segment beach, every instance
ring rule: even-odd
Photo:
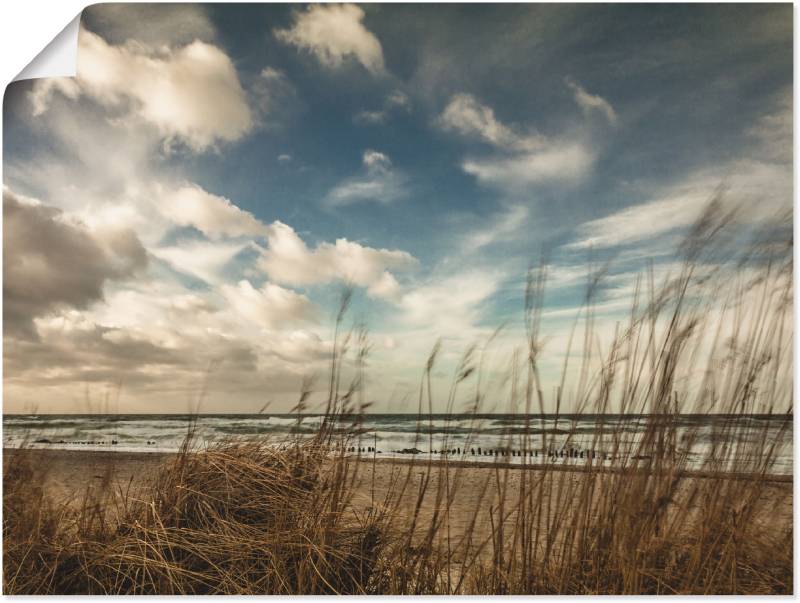
[[[554,501],[553,510],[572,504],[571,500],[589,474],[585,468],[565,466],[526,467],[499,462],[474,463],[452,460],[432,462],[428,494],[421,502],[418,517],[419,524],[424,526],[436,511],[447,512],[451,538],[457,541],[468,531],[474,531],[478,538],[487,538],[490,532],[490,510],[497,510],[503,504],[508,512],[505,523],[514,523],[514,509],[523,481],[528,489],[545,479],[550,481],[547,493],[560,492],[563,499]],[[53,501],[77,508],[96,494],[111,488],[116,496],[147,497],[147,485],[163,467],[176,457],[175,453],[113,452],[71,450],[24,450],[4,449],[4,469],[15,454],[25,454],[34,470],[33,479]],[[427,459],[419,457],[403,459],[366,457],[352,458],[352,470],[355,477],[351,511],[357,514],[369,509],[395,504],[401,521],[408,520],[415,509],[420,482],[428,468]],[[792,521],[792,476],[774,475],[764,477],[756,520],[774,528],[790,526]],[[688,489],[695,485],[695,481],[733,483],[751,478],[744,475],[716,475],[699,472],[686,472],[681,484]],[[441,480],[454,495],[448,506],[444,498],[437,501],[435,494]],[[612,477],[615,472],[595,469],[590,475],[594,480]],[[401,491],[404,495],[390,503],[386,494]]]

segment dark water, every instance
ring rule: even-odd
[[[383,457],[397,455],[406,448],[440,456],[442,450],[455,450],[467,460],[488,460],[487,452],[514,464],[553,453],[560,463],[582,463],[590,459],[609,465],[640,453],[638,446],[651,422],[660,419],[643,415],[596,415],[528,416],[516,414],[466,415],[443,415],[374,414],[340,419],[336,428],[351,435],[350,447],[378,450]],[[3,415],[4,447],[26,446],[68,449],[100,449],[110,451],[176,451],[183,441],[193,417],[186,415]],[[770,473],[792,474],[792,417],[778,416],[682,415],[671,419],[671,441],[690,467],[704,468],[712,457],[723,458],[728,469],[745,471],[751,469],[754,450],[760,459],[768,449],[774,457]],[[277,442],[292,437],[302,437],[315,433],[322,420],[320,415],[290,415],[286,414],[242,415],[220,414],[195,417],[197,446],[205,446],[224,439],[266,439]]]

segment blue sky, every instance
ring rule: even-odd
[[[119,410],[182,412],[204,390],[203,411],[255,411],[270,399],[275,410],[289,409],[307,374],[324,381],[336,303],[346,282],[356,287],[352,319],[366,322],[373,337],[369,393],[377,411],[414,410],[413,393],[428,352],[440,336],[444,344],[442,383],[464,349],[506,323],[503,341],[508,351],[520,342],[525,270],[545,253],[552,265],[545,315],[553,346],[544,379],[556,380],[563,349],[558,348],[582,300],[588,263],[615,260],[597,307],[601,326],[612,327],[631,303],[631,282],[649,259],[659,271],[674,265],[674,244],[722,184],[729,202],[743,205],[743,226],[758,226],[792,205],[792,6],[786,5],[115,5],[96,5],[83,12],[77,78],[21,82],[8,86],[4,107],[5,284],[4,289],[5,397],[7,410],[86,411],[112,400]],[[76,272],[71,256],[95,258]]]

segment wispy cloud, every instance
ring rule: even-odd
[[[679,228],[686,227],[694,222],[702,210],[709,197],[706,192],[694,192],[679,196],[653,200],[626,208],[611,215],[584,223],[577,230],[577,239],[564,247],[568,249],[606,248],[646,241]]]
[[[785,209],[792,195],[791,161],[791,148],[792,124],[791,105],[782,94],[774,106],[769,108],[746,132],[752,142],[739,149],[739,155],[727,161],[703,167],[667,186],[661,186],[657,198],[634,204],[601,218],[589,221],[577,227],[575,240],[566,245],[565,249],[609,248],[646,242],[651,243],[656,239],[690,226],[699,216],[711,199],[722,190],[719,200],[738,210],[738,219],[751,225],[775,218],[778,211]],[[666,239],[665,244],[671,244],[674,240]]]
[[[467,137],[477,138],[500,149],[508,151],[531,151],[542,148],[546,143],[546,139],[535,131],[523,134],[518,133],[497,119],[492,108],[482,104],[472,95],[460,93],[453,96],[439,118],[439,122],[442,128],[448,131],[452,131]]]
[[[761,159],[780,164],[791,164],[793,157],[793,114],[792,91],[790,87],[779,92],[772,108],[759,118],[746,132],[756,144],[758,153]]]
[[[571,78],[566,78],[566,83],[574,93],[574,97],[576,102],[586,115],[590,116],[594,113],[600,113],[609,123],[614,124],[617,122],[617,113],[608,101],[598,95],[590,94],[579,84]]]
[[[357,113],[354,117],[354,123],[361,125],[376,125],[385,123],[393,113],[400,111],[410,112],[411,103],[407,94],[400,90],[394,90],[385,97],[381,110],[363,110]]]
[[[464,238],[463,245],[464,251],[469,253],[477,252],[494,243],[506,241],[520,231],[527,223],[530,212],[527,206],[516,204],[504,209],[500,214],[487,224],[469,234]]]
[[[285,72],[270,66],[265,66],[256,78],[249,82],[248,93],[254,116],[253,119],[256,125],[269,129],[288,121],[288,116],[295,111],[300,104],[297,91]]]
[[[596,159],[596,152],[586,141],[575,137],[552,138],[546,137],[533,130],[521,132],[499,121],[492,108],[482,104],[471,95],[459,94],[453,96],[438,120],[441,127],[466,137],[480,140],[494,148],[496,152],[488,155],[469,157],[462,162],[462,169],[477,178],[479,182],[513,192],[520,192],[533,185],[552,183],[574,183],[585,177],[590,171]]]
[[[596,153],[581,142],[560,141],[540,151],[515,155],[510,157],[472,158],[464,161],[461,166],[465,172],[474,176],[481,182],[520,192],[530,185],[553,183],[571,183],[578,182],[588,174],[596,159]]]
[[[362,157],[363,174],[346,179],[334,187],[326,196],[325,203],[331,207],[344,206],[362,202],[375,202],[383,204],[387,204],[402,198],[408,194],[407,190],[408,180],[404,173],[393,166],[391,159],[383,153],[373,150],[366,150]]]

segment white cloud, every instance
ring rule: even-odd
[[[366,247],[346,239],[339,239],[333,244],[325,242],[311,250],[291,227],[280,222],[273,222],[268,237],[268,247],[264,252],[259,264],[271,278],[279,283],[302,286],[342,281],[366,288],[371,296],[383,298],[392,298],[398,294],[399,286],[390,270],[408,270],[416,265],[416,261],[409,253],[397,250],[377,249]]]
[[[47,110],[51,96],[57,91],[73,101],[80,96],[81,90],[79,85],[74,78],[59,77],[57,78],[42,78],[37,80],[31,90],[29,96],[32,106],[32,112],[34,116],[40,116]]]
[[[523,205],[512,205],[506,209],[495,219],[491,223],[476,231],[470,234],[465,238],[463,246],[465,252],[473,252],[478,251],[487,246],[511,236],[523,227],[526,223],[530,213],[528,208]]]
[[[193,226],[211,238],[217,239],[221,237],[265,236],[269,228],[250,213],[239,208],[226,198],[212,194],[193,184],[187,184],[167,193],[160,198],[159,209],[163,216],[181,226]]]
[[[86,318],[93,322],[117,329],[147,333],[150,339],[171,347],[180,347],[180,337],[178,333],[187,336],[203,335],[217,320],[217,314],[220,309],[219,305],[197,292],[190,292],[176,280],[159,279],[142,280],[130,283],[124,288],[118,288],[107,295],[105,304],[95,306]]]
[[[364,165],[370,168],[382,168],[386,169],[391,167],[391,162],[387,155],[377,151],[372,150],[368,150],[363,153],[362,161]]]
[[[497,119],[492,108],[482,104],[474,97],[468,94],[456,94],[452,98],[440,117],[439,122],[443,129],[456,132],[466,137],[476,137],[500,149],[506,150],[529,151],[541,148],[545,143],[545,138],[536,133],[524,135],[518,134]]]
[[[569,78],[565,81],[572,91],[576,102],[587,116],[594,112],[602,114],[609,123],[614,124],[617,122],[617,114],[609,102],[599,96],[588,93],[585,89],[572,79]]]
[[[331,344],[312,331],[303,329],[270,328],[259,328],[267,315],[260,307],[257,294],[250,308],[235,308],[220,298],[221,308],[209,303],[210,294],[186,294],[162,282],[136,283],[137,290],[127,289],[108,296],[108,302],[81,312],[72,310],[35,320],[40,340],[17,340],[13,355],[4,356],[6,404],[21,411],[29,401],[40,411],[76,412],[75,400],[89,399],[84,412],[110,411],[96,402],[103,399],[109,386],[124,387],[119,408],[112,408],[121,412],[191,410],[202,388],[206,392],[203,410],[246,412],[261,408],[266,394],[280,407],[289,408],[296,396],[303,375],[312,372],[324,373]],[[283,306],[268,295],[261,302],[291,322],[297,315],[291,298]]]
[[[160,240],[169,225],[157,209],[158,197],[157,184],[168,182],[176,173],[175,168],[163,169],[159,162],[163,155],[159,150],[161,141],[155,128],[148,127],[137,119],[127,117],[115,118],[115,112],[108,113],[93,102],[73,102],[61,93],[49,97],[45,113],[37,118],[38,127],[47,133],[48,144],[38,146],[35,153],[26,157],[7,158],[4,168],[5,178],[16,187],[36,196],[76,216],[93,228],[102,226],[129,227],[135,229],[145,246]],[[49,80],[37,80],[32,87],[35,92],[40,84]]]
[[[390,159],[387,155],[373,150],[366,150],[362,157],[362,163],[364,167],[364,174],[346,179],[331,190],[326,197],[326,203],[331,206],[342,206],[364,201],[373,201],[386,204],[406,196],[406,190],[407,178],[403,173],[394,168]]]
[[[691,225],[723,184],[723,192],[719,200],[731,207],[737,207],[739,221],[753,225],[775,219],[777,214],[790,208],[793,196],[792,145],[793,116],[791,90],[787,88],[778,95],[774,104],[744,132],[753,143],[744,146],[739,156],[729,161],[699,169],[682,180],[668,187],[655,199],[633,205],[607,216],[582,224],[577,230],[577,239],[565,247],[570,249],[603,248],[651,241],[656,237]]]
[[[679,228],[688,226],[696,220],[709,198],[707,192],[689,192],[682,195],[653,200],[629,207],[605,217],[584,223],[578,229],[577,240],[567,245],[568,249],[605,248],[645,241]]]
[[[173,246],[151,249],[152,255],[166,262],[176,271],[193,276],[211,284],[218,284],[224,281],[225,268],[232,259],[250,245],[246,243],[226,243],[199,241],[185,242]]]
[[[469,337],[481,314],[481,306],[497,289],[501,274],[478,271],[473,271],[453,275],[418,287],[404,294],[397,304],[402,312],[402,320],[413,327],[430,329],[431,335],[452,335]]]
[[[317,309],[311,301],[304,295],[271,283],[266,283],[259,289],[254,288],[248,280],[242,280],[236,285],[225,285],[221,286],[221,292],[230,305],[231,309],[244,319],[267,329],[281,329],[298,322],[313,322],[318,314]]]
[[[485,156],[468,158],[462,162],[462,169],[483,183],[513,192],[522,192],[532,185],[556,182],[574,183],[585,177],[594,165],[596,154],[585,141],[574,139],[547,138],[535,132],[518,133],[497,119],[492,108],[482,104],[469,94],[455,94],[438,120],[443,129],[468,137],[479,139],[495,148],[498,152]]]
[[[673,195],[634,205],[604,217],[584,223],[577,230],[577,240],[565,245],[566,249],[607,248],[651,241],[657,237],[691,226],[699,217],[721,183],[727,183],[721,200],[729,206],[741,209],[739,217],[752,225],[764,220],[774,219],[781,207],[787,208],[791,199],[790,173],[759,162],[738,162],[734,164],[740,171],[726,181],[724,175],[713,176],[674,188]]]
[[[252,115],[235,69],[229,57],[216,46],[197,40],[177,49],[161,48],[154,50],[136,42],[114,47],[97,35],[83,28],[79,34],[78,73],[75,81],[82,92],[106,107],[123,111],[153,125],[168,145],[179,140],[195,151],[203,151],[221,141],[236,141],[250,130],[253,124]],[[48,105],[50,96],[57,90],[74,98],[78,94],[74,88],[60,84],[47,84],[48,80],[40,80],[34,86],[32,97],[35,112],[42,113]]]
[[[365,13],[360,7],[352,4],[335,5],[335,4],[309,6],[305,11],[295,13],[292,28],[284,30],[275,30],[274,34],[279,40],[310,52],[326,67],[339,68],[346,58],[354,58],[373,74],[381,74],[384,70],[384,60],[380,42],[362,23]]]
[[[464,171],[476,177],[479,181],[509,189],[520,190],[529,185],[552,182],[576,182],[585,177],[595,163],[596,154],[583,143],[566,141],[556,143],[540,151],[520,154],[509,157],[474,158],[465,160],[462,165]]]

